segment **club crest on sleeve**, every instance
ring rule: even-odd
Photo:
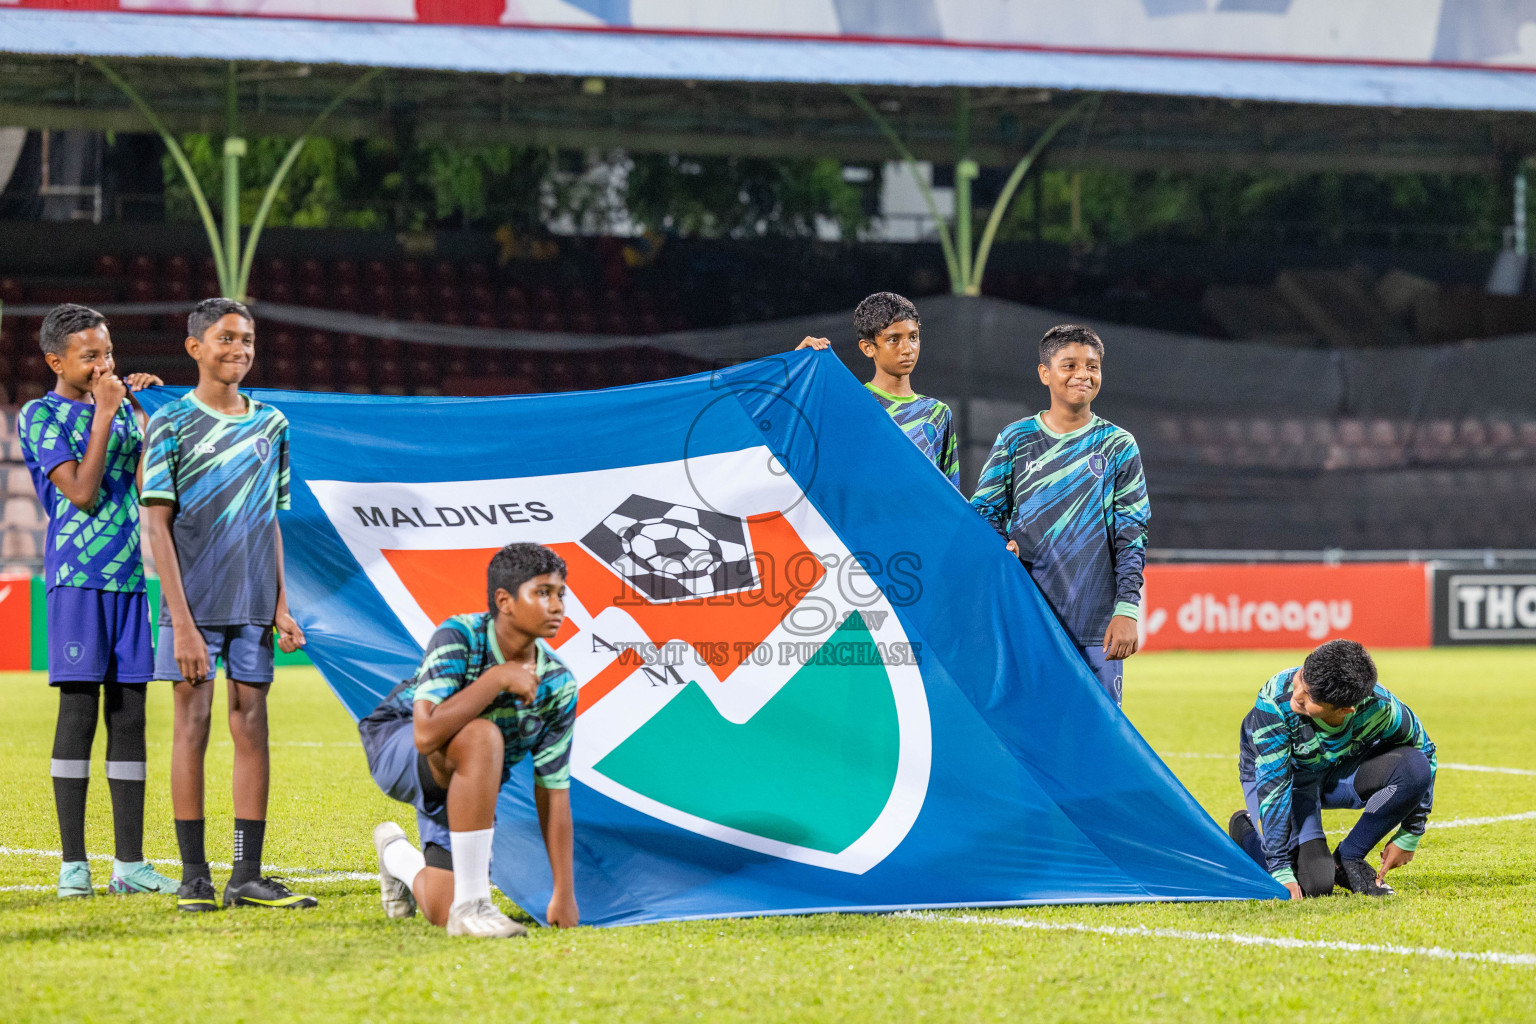
[[[257,437],[254,442],[254,450],[259,460],[264,464],[267,460],[271,451],[271,443],[269,438],[264,437]]]
[[[1102,478],[1107,468],[1107,458],[1103,453],[1095,452],[1089,456],[1088,463],[1088,470],[1097,478]]]

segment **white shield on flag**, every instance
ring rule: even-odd
[[[485,568],[493,552],[509,542],[530,541],[552,546],[568,563],[567,623],[551,643],[582,683],[571,769],[576,780],[631,808],[681,829],[760,853],[850,873],[865,873],[897,848],[916,820],[928,786],[932,741],[918,647],[909,640],[887,596],[865,572],[899,552],[852,554],[765,447],[666,463],[539,477],[409,483],[308,482],[326,516],[407,631],[424,646],[440,620],[485,608]],[[710,480],[709,501],[700,498],[689,477]]]

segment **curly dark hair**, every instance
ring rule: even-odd
[[[907,298],[891,292],[878,292],[868,296],[859,303],[854,312],[853,319],[855,329],[860,340],[873,340],[879,333],[897,322],[909,319],[921,326],[921,320],[915,305]]]
[[[69,337],[76,333],[89,330],[107,323],[107,317],[93,309],[82,305],[66,303],[57,306],[48,313],[43,322],[39,335],[40,348],[45,353],[62,357],[67,349]]]
[[[1039,362],[1048,367],[1055,355],[1064,347],[1075,344],[1084,344],[1095,350],[1102,361],[1104,354],[1104,344],[1096,332],[1087,326],[1072,324],[1062,324],[1053,327],[1046,331],[1039,345]]]
[[[1346,639],[1335,639],[1322,644],[1309,654],[1303,663],[1302,672],[1313,701],[1337,707],[1352,707],[1364,700],[1372,693],[1377,681],[1377,669],[1370,655],[1360,643]]]
[[[194,308],[188,318],[187,328],[189,336],[201,340],[205,331],[225,316],[231,314],[236,314],[254,324],[254,319],[249,310],[244,304],[227,298],[210,298],[200,301]]]
[[[567,572],[565,561],[550,548],[534,543],[513,543],[505,546],[493,556],[488,567],[487,584],[488,607],[492,615],[496,613],[495,592],[504,590],[515,596],[523,584],[534,577],[557,572],[563,577]]]

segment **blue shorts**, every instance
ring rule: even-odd
[[[119,592],[60,585],[47,592],[46,599],[49,684],[68,682],[146,683],[155,678],[148,603],[145,593]]]
[[[1123,673],[1124,660],[1109,660],[1105,658],[1102,643],[1079,647],[1080,652],[1100,683],[1117,707],[1122,705]]]
[[[409,804],[416,809],[420,843],[424,849],[430,842],[451,853],[451,843],[446,804],[446,794],[431,776],[424,757],[415,747],[413,722],[409,717],[380,721],[370,717],[358,723],[371,776],[380,790],[393,799]]]
[[[219,660],[223,661],[226,677],[243,683],[270,684],[274,677],[274,647],[272,626],[229,625],[199,628],[208,649],[210,679],[216,674]],[[180,681],[184,678],[175,658],[173,628],[163,624],[160,628],[154,663],[154,679]]]
[[[1367,802],[1359,796],[1354,787],[1358,763],[1346,776],[1330,778],[1296,776],[1293,782],[1291,795],[1293,827],[1291,837],[1290,848],[1293,852],[1303,843],[1325,837],[1321,813],[1322,809],[1364,809]],[[1240,781],[1243,789],[1246,808],[1253,825],[1263,831],[1255,776],[1240,769]]]

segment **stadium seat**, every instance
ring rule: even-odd
[[[130,279],[153,279],[158,277],[159,269],[154,258],[146,254],[136,254],[129,258],[127,270]]]
[[[303,284],[296,290],[300,304],[313,308],[328,308],[330,291],[322,281],[314,278],[305,278]]]
[[[4,500],[3,514],[0,514],[0,524],[7,528],[27,530],[38,530],[46,528],[47,522],[41,507],[35,497],[29,494],[9,497]]]
[[[370,353],[367,340],[360,335],[354,334],[341,335],[335,347],[335,355],[345,359],[366,359]]]
[[[565,330],[565,324],[559,313],[552,309],[547,309],[537,318],[535,329],[544,332],[560,332]]]
[[[509,284],[502,288],[499,297],[499,301],[503,311],[511,309],[526,310],[529,304],[526,292],[516,284]]]
[[[451,262],[444,260],[440,260],[433,266],[433,282],[440,286],[457,286],[458,280],[458,274],[457,267]]]
[[[37,530],[22,528],[7,528],[0,536],[0,558],[13,561],[33,561],[41,558],[43,543],[39,538]]]
[[[569,329],[576,333],[587,334],[595,334],[599,332],[600,323],[598,318],[587,305],[572,304],[573,312],[569,319]]]
[[[380,285],[392,288],[394,284],[394,276],[388,264],[381,260],[374,259],[368,262],[364,269],[364,279],[370,288]]]
[[[400,263],[397,269],[396,280],[403,285],[423,285],[425,278],[420,263],[413,260],[407,260]]]
[[[337,382],[340,390],[350,393],[365,394],[371,391],[368,368],[368,363],[362,358],[352,357],[344,360],[340,367],[340,375]]]
[[[422,356],[416,356],[410,363],[411,382],[418,387],[423,385],[434,386],[438,383],[439,377],[438,366],[434,359]]]
[[[302,344],[302,356],[308,359],[319,358],[329,358],[332,353],[332,345],[330,335],[324,332],[316,331],[305,335]]]
[[[373,341],[370,356],[376,358],[389,358],[398,359],[402,358],[404,350],[404,343],[396,339],[381,338]]]
[[[333,286],[331,296],[331,306],[337,309],[355,312],[359,310],[360,298],[356,285],[348,282],[338,282]]]
[[[406,380],[406,372],[400,360],[394,357],[388,357],[377,360],[374,364],[374,375],[375,385],[381,393],[390,394],[402,394]]]
[[[303,373],[302,382],[304,389],[312,391],[334,391],[333,371],[331,362],[327,357],[310,355],[303,362]]]
[[[158,290],[160,299],[167,301],[182,302],[191,300],[192,295],[190,283],[186,280],[166,278],[161,281]]]
[[[0,469],[0,484],[3,484],[3,494],[7,496],[25,496],[35,494],[30,474],[24,466],[8,465]]]
[[[357,266],[353,261],[346,259],[340,259],[331,265],[330,279],[333,284],[339,286],[344,284],[356,287],[359,282],[359,275]]]
[[[161,268],[160,275],[163,279],[190,282],[192,275],[192,267],[190,263],[183,255],[173,255],[165,260]]]
[[[285,356],[276,356],[266,362],[266,374],[267,386],[275,388],[288,389],[295,389],[299,383],[299,377],[297,365],[293,358]]]
[[[93,263],[93,274],[98,277],[107,278],[117,278],[123,276],[124,268],[122,261],[116,256],[108,254],[104,254],[96,257]]]

